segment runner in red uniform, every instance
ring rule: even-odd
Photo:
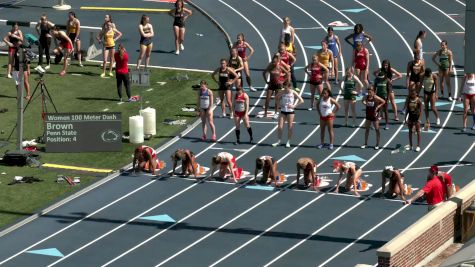
[[[269,106],[271,97],[273,93],[277,94],[283,87],[284,80],[290,75],[289,69],[286,65],[282,64],[279,52],[273,56],[272,60],[267,67],[263,74],[264,79],[268,85],[266,99],[264,109],[264,117],[267,117],[267,113]],[[269,74],[269,81],[267,78],[267,74]],[[277,112],[276,105],[275,106],[275,111]]]
[[[253,54],[254,53],[254,49],[245,41],[245,38],[243,33],[239,33],[237,36],[237,40],[235,44],[234,43],[233,48],[237,48],[238,54],[242,59],[243,61],[244,68],[244,72],[246,75],[246,80],[249,87],[252,92],[256,91],[256,90],[252,85],[251,76],[250,78],[249,60]],[[248,56],[246,52],[248,48],[250,52]]]
[[[249,111],[249,98],[247,94],[242,90],[242,87],[236,87],[236,93],[234,99],[233,105],[234,109],[234,115],[235,113],[234,120],[236,129],[235,132],[236,136],[236,140],[235,145],[240,144],[240,123],[242,119],[250,137],[250,143],[253,143],[253,138],[252,129],[250,125],[248,113]]]
[[[367,88],[369,84],[368,80],[369,60],[369,54],[368,50],[364,47],[363,46],[361,42],[356,42],[356,48],[353,53],[353,57],[352,64],[353,65],[355,69],[355,73],[365,86]]]
[[[62,72],[58,73],[62,76],[64,76],[66,72],[68,64],[67,65],[67,60],[69,56],[73,49],[73,44],[71,40],[66,34],[65,32],[61,31],[60,30],[58,26],[55,26],[54,30],[52,32],[53,35],[60,43],[58,47],[54,49],[54,53],[57,55],[63,54],[63,62],[64,60]]]
[[[310,77],[310,89],[311,93],[310,97],[311,99],[311,103],[310,108],[307,109],[311,111],[314,107],[314,105],[316,89],[318,89],[318,98],[321,94],[323,89],[322,81],[323,77],[323,71],[329,72],[328,71],[328,70],[323,64],[319,62],[318,57],[317,55],[313,55],[312,58],[312,63],[309,64],[305,69],[305,70]]]
[[[155,175],[155,170],[158,170],[158,160],[157,155],[154,149],[150,147],[141,145],[136,148],[134,152],[133,165],[133,170],[136,171],[147,171]]]
[[[374,147],[375,151],[379,149],[380,137],[380,130],[378,117],[378,113],[381,107],[385,105],[385,100],[384,100],[376,95],[373,87],[370,86],[368,89],[368,95],[363,99],[363,103],[366,107],[365,135],[365,143],[361,147],[362,149],[366,148],[368,142],[369,132],[372,123],[376,132],[376,144]]]

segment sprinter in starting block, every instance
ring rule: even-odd
[[[216,169],[219,169],[219,173],[218,175],[221,179],[225,180],[227,175],[231,175],[233,179],[233,181],[237,183],[241,176],[242,172],[242,168],[238,168],[236,164],[236,160],[234,156],[231,154],[227,152],[221,152],[212,158],[212,166],[211,175],[213,175]]]
[[[339,191],[340,182],[342,179],[344,174],[346,174],[346,182],[345,187],[346,191],[350,191],[353,184],[353,188],[354,194],[357,196],[361,196],[358,192],[358,183],[360,183],[362,172],[363,171],[359,166],[352,162],[346,162],[334,161],[333,165],[334,169],[333,172],[337,172],[340,174],[337,182],[335,192],[338,193]]]
[[[156,170],[160,170],[159,161],[157,157],[157,155],[154,149],[150,147],[141,145],[136,148],[134,152],[133,165],[133,170],[136,171],[142,171],[149,172],[155,175]]]
[[[303,170],[303,174],[304,184],[306,188],[308,188],[315,184],[315,182],[317,178],[317,163],[312,159],[307,157],[303,157],[298,159],[296,166],[297,167],[296,186],[298,187],[299,183],[300,173],[301,170]]]
[[[256,162],[254,176],[254,178],[257,182],[257,177],[258,171],[262,169],[263,175],[260,181],[260,183],[270,184],[277,181],[280,174],[277,169],[277,161],[270,156],[262,156],[258,158],[257,157]]]
[[[404,177],[401,173],[400,170],[397,169],[392,166],[386,166],[382,172],[382,195],[391,198],[396,198],[394,197],[400,196],[403,201],[406,201],[405,195],[404,184]],[[389,179],[389,188],[386,194],[385,192],[386,180]]]
[[[178,161],[181,160],[182,170],[181,175],[187,176],[193,174],[193,175],[196,180],[197,176],[197,169],[194,167],[197,166],[193,152],[187,149],[178,149],[173,153],[171,157],[173,162],[173,165],[172,174],[175,174],[175,171]]]

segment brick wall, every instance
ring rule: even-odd
[[[378,267],[412,267],[425,259],[429,255],[449,240],[454,237],[456,211],[454,210],[440,221],[422,233],[405,247],[395,254],[388,257],[382,256],[378,257]]]

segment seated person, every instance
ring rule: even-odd
[[[133,170],[136,171],[142,171],[149,172],[155,175],[155,170],[159,170],[159,167],[157,155],[154,149],[150,147],[142,145],[136,148],[134,152],[133,165]]]
[[[406,200],[404,194],[404,177],[401,173],[400,170],[396,169],[392,166],[386,166],[382,173],[382,194],[388,196],[386,197],[393,198],[399,196],[400,196],[403,201],[405,201]],[[386,179],[389,179],[389,188],[386,194],[385,193]]]
[[[339,172],[339,178],[337,182],[335,192],[338,193],[339,191],[340,182],[344,174],[347,176],[346,181],[345,187],[346,191],[350,191],[351,189],[351,185],[353,185],[354,194],[357,196],[361,196],[358,192],[358,183],[360,183],[361,182],[360,177],[361,179],[362,169],[354,163],[352,162],[343,162],[335,161],[334,164],[334,172]]]
[[[317,163],[312,159],[307,157],[303,157],[298,159],[296,166],[297,167],[296,186],[298,187],[299,183],[300,173],[301,170],[303,170],[303,174],[304,182],[305,187],[310,187],[315,185],[315,182],[317,178],[316,172],[317,168]]]
[[[260,181],[260,183],[271,184],[272,182],[276,182],[276,180],[278,180],[279,175],[280,175],[277,169],[277,161],[276,161],[270,156],[262,156],[256,159],[255,173],[253,174],[255,175],[255,179],[257,182],[257,175],[259,170],[262,169],[263,175]]]
[[[171,157],[173,162],[173,165],[172,174],[175,174],[175,171],[178,161],[181,160],[181,165],[182,170],[181,175],[187,176],[193,174],[196,179],[197,175],[197,171],[196,166],[197,166],[193,152],[187,149],[178,149],[173,153]]]
[[[231,154],[227,152],[221,152],[212,158],[212,166],[211,175],[213,175],[216,169],[219,169],[219,175],[218,175],[221,179],[225,179],[226,175],[228,174],[232,175],[233,181],[237,183],[238,179],[240,178],[240,174],[241,174],[239,170],[236,166],[236,161],[235,157]]]

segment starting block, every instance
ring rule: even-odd
[[[321,188],[329,186],[331,181],[333,180],[327,178],[329,177],[326,176],[321,176],[323,177],[317,176],[317,179],[315,179],[314,184],[310,186],[313,191],[314,189],[314,192],[317,188]]]
[[[259,118],[264,118],[264,117],[268,118],[272,118],[274,116],[275,112],[273,111],[267,111],[267,115],[265,117],[264,115],[264,111],[259,111],[256,117]]]
[[[359,192],[365,192],[369,190],[373,185],[367,182],[368,181],[360,180],[357,184],[357,189],[355,189]],[[353,185],[349,188],[352,190],[354,190]]]
[[[197,169],[197,175],[205,175],[210,169],[210,168],[203,166],[199,165],[201,164],[196,164],[194,167],[196,171]]]

